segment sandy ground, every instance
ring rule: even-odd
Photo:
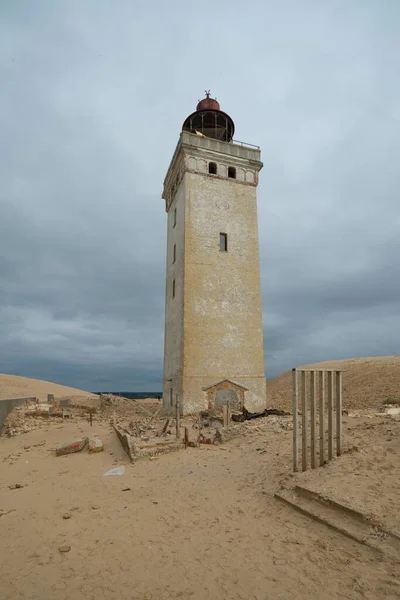
[[[400,402],[400,355],[394,356],[383,356],[342,360],[329,361],[306,365],[296,368],[313,369],[335,369],[343,371],[343,408],[354,409],[379,408],[390,398],[397,398]],[[292,411],[292,371],[287,371],[267,382],[267,406]]]
[[[96,422],[92,428],[82,419],[55,425],[11,438],[0,438],[0,511],[2,574],[0,581],[0,598],[7,600],[170,600],[181,599],[202,600],[220,598],[225,600],[310,599],[400,599],[399,566],[377,558],[372,550],[337,534],[286,507],[273,497],[280,481],[291,472],[291,432],[270,424],[267,419],[252,422],[247,434],[224,445],[189,449],[132,465],[128,463],[109,425]],[[59,442],[85,434],[99,435],[106,445],[103,453],[90,455],[86,452],[60,457],[54,456],[54,448]],[[104,477],[104,472],[116,465],[126,465],[124,476]],[[71,545],[71,551],[61,555],[59,548],[63,544]],[[15,484],[24,485],[22,489],[8,489]]]
[[[58,398],[63,397],[75,396],[95,398],[95,395],[89,393],[78,389],[65,386],[46,381],[0,373],[0,399],[6,399],[35,396],[41,401],[47,401],[47,395],[52,394]]]

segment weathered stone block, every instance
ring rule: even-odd
[[[95,453],[102,452],[104,449],[103,443],[100,439],[96,438],[94,438],[89,440],[89,453]]]
[[[231,440],[240,435],[243,430],[238,426],[233,426],[233,427],[221,429],[217,430],[215,436],[215,443],[224,443]]]

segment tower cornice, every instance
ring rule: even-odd
[[[180,136],[165,179],[162,197],[166,203],[167,213],[177,190],[186,172],[194,173],[219,179],[226,179],[228,167],[236,167],[238,175],[238,179],[229,179],[233,183],[239,183],[243,185],[258,186],[258,174],[264,165],[260,159],[261,154],[259,148],[241,143],[226,142],[198,135],[183,131]],[[219,174],[208,174],[207,165],[208,161],[214,161],[220,165]]]

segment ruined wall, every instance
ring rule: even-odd
[[[23,404],[27,401],[34,401],[37,399],[34,397],[27,397],[29,398],[8,399],[0,400],[0,432],[4,422],[8,415],[14,408]]]

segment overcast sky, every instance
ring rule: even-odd
[[[237,139],[261,146],[263,164],[258,191],[260,249],[266,368],[267,376],[309,362],[339,358],[399,353],[400,339],[400,124],[400,2],[396,0],[261,0],[257,1],[123,0],[0,0],[0,372],[36,377],[93,390],[161,390],[164,324],[166,216],[161,195],[163,181],[184,120],[208,88],[235,121]]]

